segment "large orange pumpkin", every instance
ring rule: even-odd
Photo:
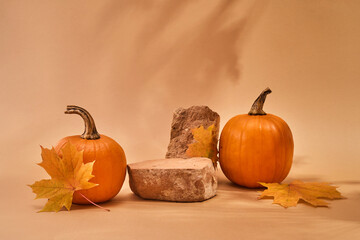
[[[95,176],[89,181],[100,185],[90,189],[76,191],[73,196],[73,203],[82,204],[87,204],[90,203],[79,194],[80,192],[92,201],[97,203],[107,201],[116,196],[122,187],[126,173],[126,158],[122,147],[114,140],[107,136],[98,134],[94,121],[90,114],[84,109],[80,107],[72,105],[68,105],[67,108],[66,114],[77,114],[81,116],[85,123],[85,132],[81,135],[69,136],[61,139],[55,148],[56,152],[61,156],[61,150],[67,142],[69,142],[76,146],[79,151],[83,150],[83,159],[84,163],[95,161],[92,174]]]
[[[294,147],[293,138],[290,128],[284,120],[274,115],[265,113],[262,108],[267,94],[271,93],[271,89],[266,88],[255,101],[249,113],[235,116],[227,122],[222,131],[220,141],[219,160],[221,168],[227,178],[234,183],[246,187],[253,188],[262,186],[258,182],[274,183],[283,181],[289,173],[292,163]]]

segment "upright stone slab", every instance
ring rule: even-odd
[[[199,127],[202,125],[205,129],[214,124],[215,127],[214,138],[217,141],[214,141],[215,148],[217,147],[217,143],[219,135],[219,131],[220,115],[213,111],[209,107],[205,106],[193,106],[187,109],[183,108],[179,108],[174,112],[173,119],[171,127],[171,131],[170,142],[168,146],[168,150],[166,154],[166,158],[189,158],[186,154],[186,150],[188,149],[188,145],[194,143],[194,139],[191,130]]]
[[[150,160],[138,163],[128,164],[129,181],[131,190],[137,195],[143,198],[147,199],[171,201],[184,202],[188,202],[203,201],[215,196],[217,187],[217,181],[214,168],[211,160],[207,158],[196,158],[182,159],[179,158],[175,159],[170,159]]]

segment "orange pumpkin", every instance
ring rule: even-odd
[[[246,187],[253,188],[262,186],[257,182],[262,182],[271,183],[280,182],[285,179],[289,172],[292,164],[294,146],[292,133],[289,127],[284,120],[274,115],[265,113],[262,108],[267,95],[272,91],[267,87],[255,101],[249,113],[235,116],[227,122],[222,131],[220,141],[219,160],[221,168],[227,178],[234,183]]]
[[[84,163],[95,161],[92,174],[95,176],[89,181],[100,185],[90,189],[76,191],[73,196],[73,203],[82,204],[87,204],[90,203],[79,194],[80,192],[92,201],[97,203],[107,201],[116,196],[122,187],[126,173],[126,158],[122,147],[114,140],[107,136],[98,134],[94,121],[90,114],[84,109],[80,107],[72,105],[68,105],[67,108],[66,114],[77,114],[81,116],[85,123],[85,132],[81,135],[69,136],[61,139],[55,148],[56,152],[61,156],[61,150],[67,142],[69,142],[76,146],[79,151],[83,149],[83,159]]]

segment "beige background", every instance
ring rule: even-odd
[[[332,1],[281,0],[263,1],[213,1],[205,0],[189,1],[149,0],[137,1],[0,1],[0,52],[1,152],[0,185],[2,194],[0,208],[0,239],[231,239],[360,239],[360,148],[360,111],[358,103],[360,67],[360,2],[356,0]],[[91,207],[73,206],[73,212],[36,213],[46,201],[33,201],[34,195],[26,185],[48,176],[36,163],[40,161],[40,144],[49,148],[64,136],[83,133],[83,124],[80,117],[62,114],[67,104],[81,105],[91,112],[96,121],[99,132],[112,137],[123,146],[129,163],[163,157],[167,147],[173,110],[180,106],[207,105],[221,115],[221,127],[233,116],[248,111],[254,99],[267,85],[274,91],[267,99],[265,111],[282,117],[292,129],[295,142],[294,166],[285,182],[297,179],[308,181],[327,181],[335,184],[348,199],[331,202],[331,208],[313,208],[304,204],[286,210],[271,204],[272,200],[256,200],[258,192],[237,187],[229,183],[220,172],[218,196],[206,202],[187,204],[145,201],[134,196],[129,189],[127,179],[120,194],[111,202],[103,205],[113,210],[109,213]]]

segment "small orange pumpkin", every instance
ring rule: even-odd
[[[115,141],[109,137],[99,134],[96,129],[94,121],[89,112],[82,108],[74,105],[69,105],[67,108],[66,114],[77,114],[81,116],[85,123],[85,132],[81,135],[69,136],[61,139],[55,148],[56,152],[61,156],[61,150],[67,142],[69,142],[77,147],[79,151],[83,150],[83,162],[85,163],[95,161],[92,174],[95,176],[89,181],[100,185],[90,189],[76,191],[73,196],[73,203],[82,204],[87,204],[90,203],[79,194],[80,192],[92,201],[97,203],[107,201],[116,196],[122,187],[126,173],[126,159],[125,154],[121,146]]]
[[[220,139],[219,161],[222,170],[227,178],[234,183],[246,187],[253,188],[262,186],[258,182],[274,183],[283,181],[289,173],[292,163],[294,147],[292,132],[284,120],[274,115],[265,113],[262,108],[267,95],[272,91],[267,87],[255,101],[249,113],[235,116],[227,122],[222,131]]]

